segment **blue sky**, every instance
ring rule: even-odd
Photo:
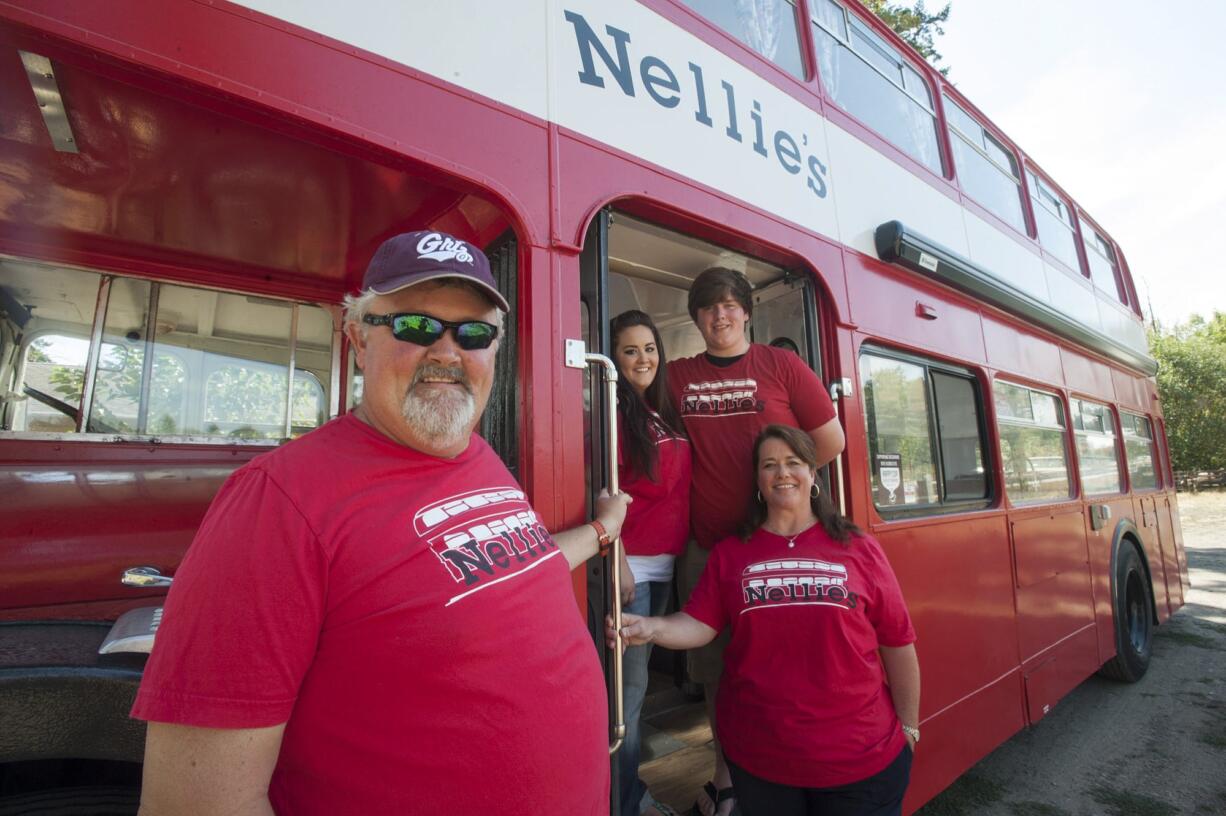
[[[954,83],[1118,241],[1130,264],[1143,303],[1166,325],[1197,313],[1226,312],[1226,265],[1222,258],[1226,211],[1226,45],[1226,1],[1208,0],[1175,3],[1087,0],[953,0],[951,17],[937,43]],[[940,3],[928,0],[928,8],[940,8]]]

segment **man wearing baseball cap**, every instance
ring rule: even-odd
[[[490,394],[505,302],[479,249],[444,233],[428,231],[399,234],[378,248],[365,274],[360,294],[346,298],[345,329],[365,377],[362,403],[350,413],[238,469],[218,494],[176,576],[132,716],[149,720],[141,814],[475,814],[607,814],[609,775],[605,692],[595,650],[575,606],[569,573],[619,532],[628,498],[600,499],[596,521],[552,536],[541,524],[511,474],[474,430]]]

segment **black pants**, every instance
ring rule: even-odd
[[[910,747],[906,745],[896,759],[878,774],[848,785],[832,788],[803,788],[774,783],[752,774],[730,761],[728,763],[740,811],[745,816],[900,816],[903,797],[909,782],[912,754]]]

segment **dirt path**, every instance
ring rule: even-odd
[[[918,816],[1170,816],[1188,814],[1226,816],[1226,493],[1180,494],[1179,501],[1192,586],[1186,607],[1155,632],[1153,660],[1143,681],[1129,686],[1094,677],[1075,690],[1036,726],[1015,736],[918,812]]]

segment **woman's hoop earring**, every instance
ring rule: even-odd
[[[759,489],[756,493],[757,499],[760,503],[764,503],[764,500],[760,491]]]
[[[819,497],[820,491],[816,482],[812,485],[811,492],[811,498],[815,499]]]

